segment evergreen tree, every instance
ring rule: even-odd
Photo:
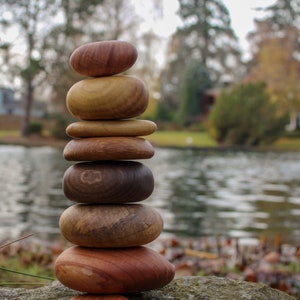
[[[182,80],[183,71],[191,60],[195,60],[204,66],[209,72],[211,79],[216,85],[221,84],[229,78],[233,81],[241,77],[241,57],[236,37],[231,27],[229,12],[223,4],[221,0],[179,0],[179,9],[178,13],[182,20],[183,24],[172,37],[167,55],[167,65],[162,75],[162,86],[161,84],[162,98],[166,101],[165,106],[172,110],[178,110],[181,101],[180,96],[179,87]]]
[[[199,122],[201,117],[203,114],[204,103],[203,103],[205,92],[212,87],[212,82],[208,72],[204,65],[196,61],[192,60],[188,65],[185,70],[181,87],[181,103],[179,113],[179,121],[186,126],[196,122]]]

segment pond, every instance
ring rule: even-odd
[[[300,152],[253,152],[165,149],[157,148],[153,159],[141,161],[153,171],[155,179],[155,188],[153,193],[144,203],[156,208],[161,213],[165,224],[163,233],[186,237],[215,236],[223,236],[245,238],[256,238],[263,234],[274,237],[278,233],[288,241],[300,242]],[[62,150],[50,147],[31,147],[1,145],[0,153],[0,240],[7,237],[16,238],[26,232],[32,232],[41,240],[53,240],[61,238],[58,226],[59,215],[72,203],[64,197],[61,187],[62,177],[65,171],[72,163],[65,161],[62,156]]]

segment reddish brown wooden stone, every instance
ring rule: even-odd
[[[97,120],[124,119],[136,117],[142,114],[148,106],[148,91],[142,81],[135,77],[129,76],[116,75],[107,77],[86,79],[78,82],[73,85],[68,92],[66,99],[68,110],[77,118],[88,120]]]
[[[159,236],[163,229],[163,222],[159,213],[154,209],[149,206],[138,204],[120,204],[110,205],[76,204],[66,209],[61,215],[59,223],[61,232],[65,238],[73,244],[88,247],[114,248],[123,247],[130,247],[143,245],[151,242]]]
[[[147,120],[138,120],[130,119],[128,120],[117,120],[95,121],[84,121],[76,122],[72,123],[67,127],[66,132],[70,137],[77,138],[94,137],[98,137],[129,136],[143,136],[151,134],[158,128],[155,123],[151,121]]]
[[[121,295],[107,295],[87,294],[83,294],[85,295],[80,295],[72,297],[70,300],[129,300],[129,298],[125,296]]]
[[[111,160],[145,159],[151,158],[154,154],[154,150],[152,145],[146,140],[142,138],[130,137],[103,137],[99,138],[85,138],[76,140],[72,140],[65,146],[63,154],[65,159],[71,161],[88,161]]]
[[[75,71],[83,75],[93,77],[106,76],[120,73],[125,71],[131,67],[135,62],[138,56],[137,51],[135,47],[129,43],[124,41],[103,41],[88,43],[83,45],[76,49],[72,54],[70,58],[70,64]]]
[[[90,293],[103,294],[125,293],[138,292],[160,288],[171,282],[175,275],[174,266],[168,262],[169,261],[156,252],[143,246],[131,248],[109,249],[104,249],[86,248],[75,246],[64,251],[57,259],[55,265],[55,272],[59,281],[66,286],[72,289]]]
[[[150,196],[154,188],[154,179],[151,170],[140,162],[132,161],[103,161],[101,162],[92,162],[78,163],[68,168],[65,173],[63,179],[63,190],[66,197],[72,201],[84,203],[112,203],[135,202],[141,201]]]

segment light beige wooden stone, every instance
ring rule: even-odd
[[[163,221],[159,213],[153,208],[149,206],[140,204],[75,204],[66,209],[62,214],[60,218],[59,224],[61,232],[66,239],[72,243],[80,246],[91,247],[110,248],[131,247],[143,245],[149,243],[158,237],[163,229]]]
[[[129,119],[127,120],[117,120],[95,121],[82,121],[71,123],[66,129],[66,133],[71,137],[76,138],[95,137],[130,136],[144,136],[152,134],[157,128],[156,124],[153,121],[145,120]]]
[[[64,251],[57,259],[55,263],[55,270],[56,276],[61,283],[70,288],[76,290],[89,293],[104,294],[129,293],[151,290],[160,288],[171,282],[175,274],[174,266],[164,257],[153,250],[143,246],[130,248],[106,249],[79,247],[75,246]]]
[[[142,138],[132,137],[103,137],[99,138],[86,138],[74,140],[69,141],[64,149],[63,154],[65,159],[71,161],[89,161],[112,160],[146,159],[151,158],[154,154],[154,149],[152,145],[146,140]]]
[[[131,76],[119,75],[112,76],[97,78],[91,78],[80,81],[73,85],[68,92],[66,99],[68,110],[77,118],[88,120],[94,120],[125,119],[139,116],[146,110],[148,103],[148,91],[143,82],[139,79]]]

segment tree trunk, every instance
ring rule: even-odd
[[[27,86],[25,99],[24,114],[21,132],[22,136],[28,136],[30,133],[30,127],[31,111],[33,100],[33,86],[31,81],[27,81]]]

